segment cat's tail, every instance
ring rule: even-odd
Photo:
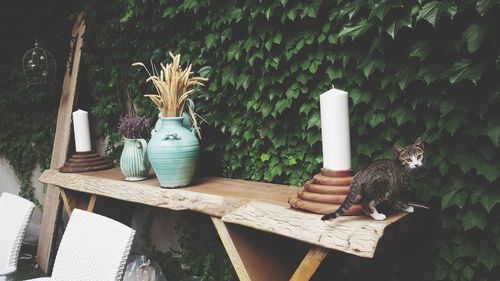
[[[355,200],[356,196],[357,196],[361,189],[359,184],[353,184],[350,189],[348,194],[347,194],[346,198],[339,208],[334,212],[326,215],[321,218],[323,220],[327,220],[334,219],[345,214],[353,204]]]

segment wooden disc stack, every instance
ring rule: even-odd
[[[104,159],[98,154],[93,151],[88,152],[78,152],[69,159],[66,162],[59,170],[64,173],[71,173],[92,171],[103,170],[109,169],[114,167],[114,165]]]
[[[350,189],[350,186],[353,176],[352,170],[342,171],[335,171],[322,168],[320,173],[315,175],[312,180],[306,182],[303,188],[289,198],[289,203],[291,207],[308,211],[320,214],[328,214],[337,210],[344,201]],[[360,203],[362,197],[358,195],[355,200],[355,202],[348,211],[346,215],[362,215],[363,213]]]

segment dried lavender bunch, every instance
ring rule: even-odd
[[[128,115],[119,119],[119,130],[121,134],[125,137],[129,139],[133,139],[142,138],[146,132],[150,127],[150,119],[145,117],[141,117]]]

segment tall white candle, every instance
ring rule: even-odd
[[[320,95],[321,126],[322,130],[323,167],[326,169],[341,171],[351,169],[350,133],[349,126],[348,92],[333,88]]]
[[[88,112],[79,109],[73,113],[73,122],[75,142],[76,152],[87,152],[91,151],[91,141],[89,123]]]

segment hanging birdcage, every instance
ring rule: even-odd
[[[54,82],[56,71],[56,64],[55,60],[53,56],[49,51],[39,47],[36,41],[35,47],[29,50],[24,54],[23,59],[23,69],[26,79],[28,86],[34,85],[47,84],[51,84]]]

